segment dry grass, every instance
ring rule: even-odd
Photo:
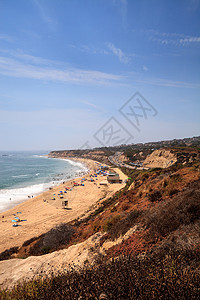
[[[65,299],[98,299],[102,293],[106,294],[109,299],[174,299],[198,299],[200,290],[199,283],[199,275],[197,269],[182,269],[180,261],[182,257],[172,256],[168,256],[167,258],[159,259],[154,258],[142,260],[136,259],[132,257],[123,257],[117,260],[113,260],[109,262],[100,261],[100,265],[90,266],[86,266],[85,268],[78,270],[73,269],[68,272],[64,272],[56,276],[52,274],[51,278],[42,280],[38,279],[17,286],[10,291],[0,291],[0,295],[1,299],[23,300],[28,299],[46,299],[50,300]]]

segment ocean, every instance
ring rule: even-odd
[[[87,168],[83,164],[69,160],[49,158],[45,156],[49,152],[32,152],[28,151],[24,152],[12,152],[0,151],[0,212],[2,212],[33,196],[33,197],[41,193],[46,190],[51,186],[62,184],[63,181],[78,177],[87,172]]]

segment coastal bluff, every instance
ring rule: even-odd
[[[109,150],[103,149],[98,149],[88,150],[90,149],[84,150],[80,150],[80,149],[78,150],[65,150],[51,151],[48,155],[48,157],[53,158],[66,158],[77,159],[75,158],[87,159],[97,161],[101,163],[107,164],[109,165],[110,163],[108,159],[108,156],[111,154]]]
[[[143,167],[152,168],[166,168],[171,166],[177,162],[177,155],[170,150],[160,149],[162,150],[156,150],[154,151],[149,155],[147,157],[144,161],[143,163]]]

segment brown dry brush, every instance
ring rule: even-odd
[[[118,259],[107,262],[103,261],[97,266],[88,266],[79,270],[72,269],[69,271],[43,280],[39,279],[30,281],[17,286],[10,291],[1,291],[0,294],[1,299],[10,299],[14,300],[31,299],[46,299],[50,300],[61,299],[99,299],[100,293],[105,293],[109,299],[181,299],[198,299],[200,291],[199,280],[199,274],[197,269],[184,268],[180,268],[180,263],[181,257],[175,255],[159,259],[151,257],[141,260],[131,257],[122,257]],[[195,259],[199,259],[199,253]]]
[[[59,249],[59,247],[67,245],[71,239],[75,231],[73,227],[70,225],[66,223],[62,223],[54,227],[46,233],[42,235],[40,239],[31,247],[29,251],[31,255],[39,255],[48,253]]]
[[[0,261],[10,259],[10,257],[14,254],[18,252],[19,247],[13,247],[9,249],[7,249],[4,251],[0,253]]]
[[[176,230],[181,226],[186,225],[193,224],[199,220],[200,220],[200,180],[191,184],[182,192],[175,196],[172,201],[165,203],[161,203],[156,207],[149,211],[145,218],[145,221],[147,228],[150,228],[151,237],[155,235],[159,235],[163,237],[167,236],[172,232]]]

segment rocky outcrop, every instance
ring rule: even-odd
[[[169,167],[175,163],[176,161],[177,163],[177,156],[169,150],[162,149],[160,150],[156,150],[149,155],[144,161],[143,163],[143,167],[148,168],[165,168]]]

